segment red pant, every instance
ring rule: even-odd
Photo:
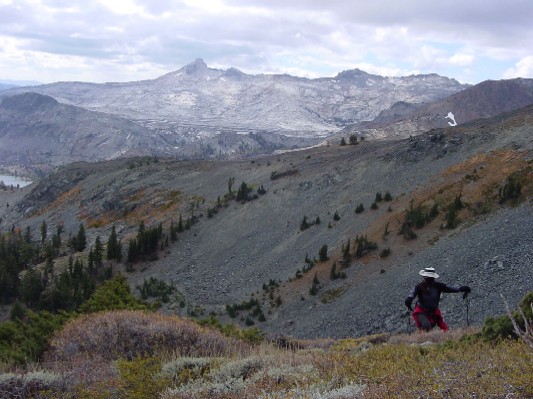
[[[448,327],[444,321],[441,313],[439,309],[437,309],[434,311],[426,311],[418,304],[417,304],[412,314],[415,321],[416,325],[419,330],[425,330],[429,331],[430,329],[436,325],[444,331],[448,331]],[[428,325],[424,326],[424,321],[420,320],[425,317],[430,322],[431,328],[428,328]]]

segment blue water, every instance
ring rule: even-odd
[[[0,175],[0,181],[3,181],[6,186],[10,186],[12,185],[16,187],[18,183],[21,188],[26,186],[32,183],[32,181],[13,176],[5,175]]]

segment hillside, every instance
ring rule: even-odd
[[[249,312],[241,311],[238,319],[229,318],[225,306],[248,301],[252,293],[259,302],[267,321],[254,323],[271,334],[287,334],[299,337],[342,337],[406,329],[403,300],[418,279],[417,271],[429,264],[436,266],[445,282],[472,286],[470,322],[478,324],[488,315],[502,313],[500,290],[514,303],[533,287],[528,272],[533,248],[531,167],[533,107],[452,128],[434,130],[406,140],[387,142],[364,142],[349,146],[332,145],[244,161],[184,161],[150,158],[64,166],[25,191],[18,201],[0,209],[3,230],[17,224],[23,231],[27,225],[36,231],[44,220],[52,231],[61,222],[66,232],[75,233],[79,222],[86,224],[89,244],[93,244],[96,236],[107,237],[113,223],[125,246],[135,235],[140,220],[150,227],[162,222],[165,230],[182,215],[184,220],[192,217],[198,222],[178,236],[178,241],[159,253],[157,261],[134,263],[132,272],[125,272],[131,284],[139,284],[151,276],[174,284],[179,293],[174,302],[164,306],[167,312],[202,317],[212,312],[223,320],[237,322],[246,320]],[[420,204],[426,210],[437,203],[440,214],[424,228],[413,228],[419,238],[409,240],[398,234],[407,210]],[[452,328],[465,324],[465,307],[459,296],[448,295],[443,302],[443,311]],[[329,280],[332,261],[339,258],[349,238],[352,244],[352,259],[349,267],[338,266],[347,279]],[[513,175],[522,184],[521,198],[500,203],[499,191]],[[227,198],[229,181],[234,195],[244,181],[253,195],[262,185],[267,192],[245,202]],[[379,246],[359,259],[353,254],[356,236],[364,235]],[[447,209],[457,196],[465,206],[457,212],[457,226],[445,229]],[[309,273],[303,273],[306,255],[312,260],[327,243],[330,261],[317,263]],[[377,193],[391,192],[393,201],[379,203],[376,210],[369,209]],[[321,284],[316,296],[308,294],[315,271]],[[311,223],[319,215],[321,223],[300,231],[300,225],[305,215]],[[387,258],[378,255],[389,246],[392,253]],[[355,208],[363,203],[365,210],[356,215]],[[124,271],[123,263],[112,267]],[[303,278],[295,278],[298,269]]]
[[[3,98],[0,103],[0,156],[2,165],[58,165],[72,162],[73,160],[86,161],[100,161],[125,156],[146,155],[165,151],[167,144],[163,138],[130,121],[102,113],[90,111],[82,108],[59,103],[51,97],[33,93],[26,93]]]
[[[404,138],[432,129],[448,127],[452,122],[447,116],[450,111],[454,116],[455,120],[458,125],[482,118],[486,118],[525,107],[533,103],[533,79],[518,79],[491,81],[485,81],[443,98],[424,104],[415,104],[402,101],[394,104],[388,109],[381,112],[374,120],[361,122],[344,129],[343,134],[348,135],[353,133],[373,139],[381,139]]]

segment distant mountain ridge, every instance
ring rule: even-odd
[[[0,156],[3,164],[23,164],[27,165],[44,164],[55,165],[79,161],[93,161],[110,159],[128,155],[144,155],[151,154],[166,146],[163,139],[143,127],[125,119],[60,103],[51,97],[35,93],[24,93],[2,99],[0,103]]]
[[[32,91],[51,96],[63,103],[112,114],[137,121],[145,125],[174,133],[192,127],[208,130],[231,129],[238,131],[268,131],[287,135],[313,137],[330,134],[351,123],[372,119],[382,111],[399,100],[414,103],[427,102],[446,97],[467,87],[452,79],[433,74],[402,77],[385,77],[369,74],[358,69],[339,73],[336,77],[312,79],[282,75],[248,75],[234,68],[223,70],[209,68],[201,58],[192,63],[155,79],[136,82],[99,84],[76,82],[60,82],[31,88]],[[20,93],[22,89],[13,89],[2,95]]]

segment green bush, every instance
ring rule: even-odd
[[[162,366],[159,359],[154,358],[147,358],[143,359],[135,359],[131,361],[122,360],[118,361],[117,366],[120,373],[119,396],[121,398],[134,399],[157,398],[162,391],[170,385],[171,380],[169,377],[163,376],[161,372]]]
[[[498,317],[488,317],[484,322],[481,333],[481,336],[484,340],[494,342],[502,339],[513,338],[518,338],[516,334],[512,323],[508,316],[500,316]],[[533,302],[533,291],[525,295],[519,303],[519,307],[522,312],[530,323],[533,321],[533,312],[531,306]],[[524,320],[518,311],[514,311],[512,315],[522,329],[524,328]]]
[[[55,314],[44,311],[36,313],[28,311],[24,320],[17,319],[17,320],[0,323],[0,361],[10,364],[25,364],[29,362],[37,361],[49,346],[49,341],[54,333],[60,329],[74,315],[68,313],[62,312]]]
[[[81,307],[81,311],[84,313],[91,313],[103,311],[118,310],[146,310],[148,306],[137,299],[131,293],[130,288],[125,277],[120,275],[113,279],[103,283]]]

